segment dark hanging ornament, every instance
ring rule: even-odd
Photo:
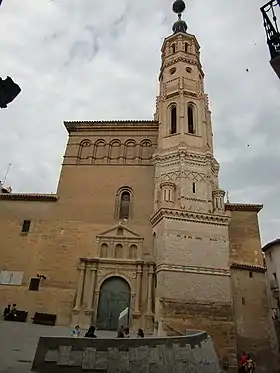
[[[4,81],[1,77],[0,80],[0,108],[6,108],[8,104],[12,102],[18,95],[21,91],[21,88],[9,77],[7,77]]]
[[[177,15],[178,13],[178,19],[174,24],[172,29],[174,33],[182,32],[185,33],[187,32],[187,25],[185,21],[181,19],[182,14],[186,7],[185,2],[182,0],[175,0],[172,7],[173,13],[174,11]]]
[[[176,0],[173,4],[173,5],[172,9],[174,13],[180,14],[183,13],[186,7],[186,6],[183,0]]]

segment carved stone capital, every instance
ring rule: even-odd
[[[80,308],[78,307],[76,307],[72,309],[72,313],[76,315],[80,313]]]
[[[94,311],[93,309],[87,309],[84,311],[87,316],[92,315]]]

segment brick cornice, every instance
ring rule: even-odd
[[[169,264],[161,263],[156,265],[156,268],[155,272],[158,273],[163,271],[180,272],[188,273],[201,274],[211,275],[222,276],[230,276],[230,269],[228,268],[219,268],[209,267],[193,266],[174,264]]]
[[[154,131],[158,129],[158,122],[154,120],[113,120],[109,121],[65,121],[64,124],[68,132],[69,133],[73,132],[77,132],[97,130],[104,130],[108,131],[113,130],[111,131],[132,130],[136,131],[139,130],[150,131]]]
[[[58,196],[55,194],[21,194],[11,193],[9,194],[0,194],[0,200],[9,200],[16,201],[14,200],[21,201],[46,201],[55,202],[58,200]]]
[[[176,220],[187,221],[191,221],[199,223],[209,224],[216,225],[229,225],[230,219],[228,216],[217,215],[204,213],[194,212],[182,210],[166,208],[160,208],[151,218],[150,220],[153,227],[157,224],[163,219]]]
[[[99,264],[97,263],[104,264],[124,265],[137,265],[142,264],[140,265],[146,264],[143,260],[135,259],[136,260],[132,259],[114,258],[80,258],[80,263],[88,264],[92,264],[94,263]]]

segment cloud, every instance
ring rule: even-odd
[[[95,1],[89,0],[4,0],[0,12],[0,51],[0,77],[12,76],[22,88],[22,92],[9,108],[0,112],[0,122],[2,133],[0,137],[0,174],[4,175],[9,162],[13,163],[7,182],[11,183],[15,192],[55,192],[59,175],[61,162],[67,139],[67,134],[63,126],[63,120],[152,119],[155,108],[155,100],[158,90],[158,76],[160,65],[160,50],[163,38],[170,34],[175,15],[171,11],[171,2],[167,0],[142,1],[120,0]],[[210,99],[216,156],[221,165],[220,186],[229,191],[231,202],[264,203],[265,207],[260,214],[263,243],[278,237],[280,201],[278,197],[280,168],[279,155],[280,120],[279,81],[269,64],[269,55],[260,12],[261,0],[237,0],[233,2],[221,0],[206,2],[202,0],[190,0],[184,18],[189,26],[189,32],[194,33],[200,42],[203,67],[205,72],[205,89]]]

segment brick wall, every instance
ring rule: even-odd
[[[28,196],[22,196],[22,200],[8,200],[9,196],[0,198],[0,233],[1,237],[0,258],[0,270],[20,271],[24,273],[22,286],[8,286],[0,285],[0,307],[2,308],[9,303],[16,302],[19,308],[29,311],[30,317],[35,311],[56,313],[58,317],[57,324],[69,324],[71,312],[77,287],[77,265],[80,257],[91,258],[97,256],[97,247],[96,236],[118,224],[115,213],[116,205],[116,193],[120,187],[127,186],[131,188],[133,192],[131,207],[131,217],[125,225],[144,239],[143,246],[143,257],[146,261],[151,260],[152,252],[152,232],[149,221],[153,207],[153,195],[154,171],[150,160],[138,165],[126,164],[123,159],[122,164],[110,165],[95,165],[90,162],[77,165],[77,159],[80,142],[90,136],[94,142],[91,128],[89,133],[77,132],[71,133],[59,182],[58,198],[56,202],[31,201]],[[122,145],[127,139],[134,139],[138,145],[145,138],[155,144],[157,129],[153,127],[149,133],[138,131],[137,124],[133,123],[120,133]],[[38,292],[28,292],[30,278],[38,274],[43,274],[48,278],[42,281]],[[105,136],[107,144],[118,135],[118,127],[109,130],[109,135],[104,134],[105,129],[96,134],[96,139]],[[30,232],[26,235],[21,235],[21,227],[23,220],[31,220]],[[125,156],[123,146],[121,155]],[[147,288],[143,288],[144,296]]]
[[[231,211],[231,221],[229,229],[231,261],[240,264],[234,266],[231,271],[234,309],[234,318],[236,325],[238,353],[239,357],[244,350],[251,353],[257,361],[258,366],[261,371],[275,371],[277,364],[277,359],[276,354],[277,348],[275,335],[269,310],[266,279],[261,247],[258,220],[257,211],[248,211]]]

